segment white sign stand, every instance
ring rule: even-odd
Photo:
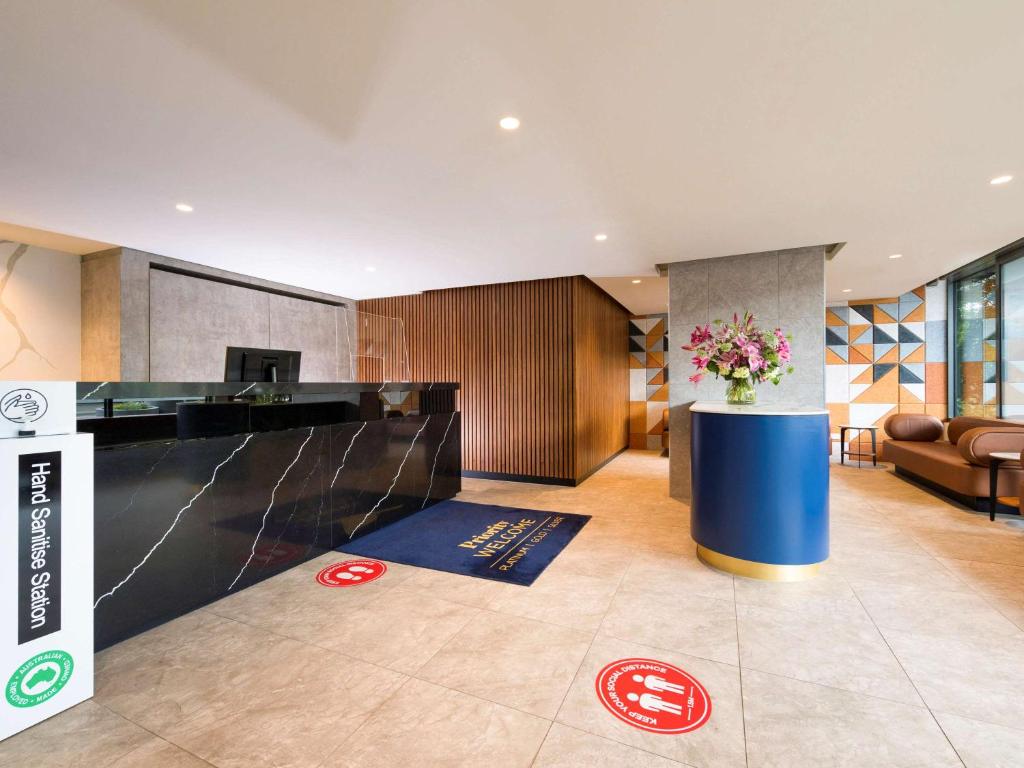
[[[0,617],[0,681],[4,686],[0,707],[0,741],[93,696],[93,435],[75,433],[75,384],[71,382],[0,382]]]

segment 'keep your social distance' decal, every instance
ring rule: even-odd
[[[610,663],[601,670],[595,681],[596,692],[601,702],[615,717],[639,729],[659,734],[681,734],[696,730],[706,724],[711,714],[711,699],[703,685],[682,669],[656,660],[640,658],[629,658]]]

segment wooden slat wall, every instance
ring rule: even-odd
[[[629,369],[628,316],[620,306],[588,279],[578,276],[574,281],[574,328],[575,414],[575,464],[577,481],[586,477],[610,457],[627,446],[629,438]]]
[[[406,345],[393,338],[383,363],[360,357],[359,378],[366,381],[380,380],[380,372],[401,369],[393,358],[407,354],[410,380],[460,382],[459,407],[463,415],[463,466],[465,470],[573,482],[588,470],[579,469],[610,445],[606,431],[589,425],[586,440],[595,435],[596,445],[579,452],[576,421],[585,412],[589,422],[602,418],[598,392],[587,394],[585,411],[578,411],[575,341],[580,319],[594,317],[598,324],[584,332],[584,338],[619,333],[617,359],[608,354],[612,339],[602,344],[588,341],[583,359],[591,370],[605,360],[622,376],[620,389],[600,384],[599,392],[622,402],[605,404],[608,418],[621,420],[622,441],[628,440],[628,333],[626,312],[605,296],[604,300],[621,315],[621,329],[610,320],[610,312],[592,292],[605,295],[585,278],[570,277],[452,289],[357,302],[359,311],[403,320]],[[573,306],[577,297],[592,309],[578,317]],[[598,378],[603,382],[615,376],[610,372]],[[599,460],[623,447],[625,441]]]

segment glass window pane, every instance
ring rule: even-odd
[[[956,284],[956,319],[955,356],[956,412],[959,416],[998,417],[997,354],[997,324],[996,275],[993,269],[961,280]]]
[[[1024,257],[1003,265],[1002,276],[1002,300],[1003,322],[1002,334],[1003,338],[1002,385],[1003,417],[1013,419],[1024,419]]]

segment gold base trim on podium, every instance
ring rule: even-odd
[[[817,575],[823,562],[801,565],[783,565],[757,562],[737,558],[716,552],[697,544],[697,557],[708,566],[726,573],[756,579],[783,582],[804,581]]]

